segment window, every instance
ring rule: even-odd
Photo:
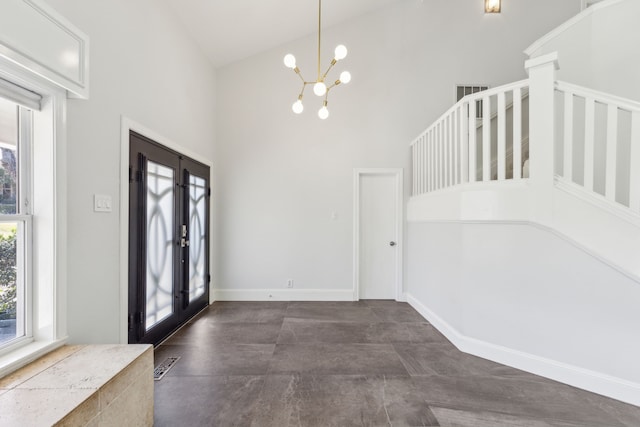
[[[28,280],[31,263],[27,256],[28,244],[31,240],[31,221],[29,205],[29,157],[31,137],[31,111],[5,98],[0,97],[0,182],[2,191],[0,195],[0,351],[15,342],[30,335],[27,319],[27,295],[31,292]]]
[[[13,68],[0,58],[0,377],[22,366],[64,343],[66,338],[66,219],[65,124],[66,92],[25,71]]]

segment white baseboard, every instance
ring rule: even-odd
[[[505,347],[465,336],[410,294],[406,294],[408,303],[454,344],[461,351],[564,383],[579,388],[635,405],[640,406],[640,384],[597,372]]]
[[[213,299],[216,301],[353,301],[353,289],[342,290],[336,289],[234,289],[213,289]]]

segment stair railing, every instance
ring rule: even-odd
[[[523,178],[522,172],[523,156],[523,138],[528,127],[528,109],[526,104],[528,100],[529,81],[528,79],[466,96],[448,110],[411,143],[413,175],[412,192],[414,196],[448,188],[456,185],[482,181],[504,181],[508,179],[518,180]]]
[[[556,114],[556,138],[558,146],[557,154],[562,157],[556,164],[556,174],[559,182],[582,187],[585,191],[598,194],[610,202],[628,207],[636,214],[640,214],[640,103],[564,82],[556,82],[556,111],[562,115]]]

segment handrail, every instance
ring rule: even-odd
[[[556,81],[556,89],[566,92],[569,92],[575,95],[592,98],[597,102],[610,104],[614,104],[620,108],[631,111],[640,111],[640,102],[598,91],[592,89],[577,85],[561,81]]]

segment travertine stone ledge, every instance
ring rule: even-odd
[[[78,346],[64,346],[0,380],[0,426],[92,426],[153,426],[153,350],[151,345],[82,345]]]

